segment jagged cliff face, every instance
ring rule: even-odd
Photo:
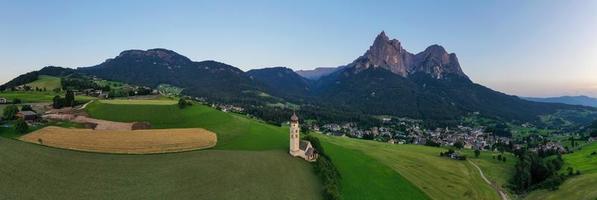
[[[466,77],[461,69],[456,55],[447,53],[445,49],[438,45],[433,45],[429,47],[424,51],[415,55],[407,51],[403,48],[398,40],[394,39],[390,40],[382,31],[376,38],[373,44],[365,54],[347,66],[355,67],[357,72],[370,68],[383,68],[404,77],[420,72],[428,74],[435,78],[440,79],[449,74]]]

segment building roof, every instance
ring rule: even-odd
[[[309,146],[310,142],[309,141],[301,140],[299,144],[299,149],[305,151],[306,151],[308,146]]]
[[[309,148],[305,153],[305,155],[309,156],[313,156],[315,151],[314,152],[314,148]]]
[[[293,114],[290,119],[291,119],[292,122],[298,122],[299,119],[297,115],[295,115],[297,114],[293,112]]]
[[[25,116],[37,115],[38,114],[32,111],[20,111],[19,113]]]

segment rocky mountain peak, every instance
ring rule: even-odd
[[[124,59],[147,60],[152,60],[153,62],[174,65],[182,65],[187,64],[192,62],[190,59],[171,50],[159,48],[143,50],[127,50],[120,53],[115,59]]]
[[[407,76],[408,72],[407,68],[411,63],[413,55],[402,48],[401,44],[398,40],[394,39],[390,40],[388,36],[382,31],[376,38],[373,44],[365,54],[354,61],[351,65],[356,67],[357,71],[361,71],[371,67],[381,67],[403,76]]]
[[[369,68],[383,68],[401,76],[406,77],[414,73],[423,72],[428,74],[435,78],[443,78],[447,74],[454,74],[460,76],[467,77],[460,68],[457,58],[455,54],[450,54],[441,46],[436,44],[430,46],[420,53],[415,55],[405,50],[397,39],[390,39],[383,30],[375,39],[373,43],[364,55],[360,57],[347,66],[356,68],[355,72],[359,72]]]

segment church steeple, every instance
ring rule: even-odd
[[[290,145],[289,149],[291,155],[296,156],[299,152],[300,135],[299,119],[295,112],[293,114],[290,119],[290,135],[289,133]]]

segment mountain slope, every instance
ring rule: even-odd
[[[83,68],[79,68],[78,71],[105,79],[120,81],[133,84],[154,87],[160,84],[168,84],[183,88],[183,93],[194,96],[206,97],[226,101],[242,97],[243,91],[260,90],[261,86],[251,79],[241,70],[232,66],[214,61],[210,61],[194,62],[187,58],[170,50],[162,49],[150,49],[146,51],[140,50],[133,50],[125,51],[115,58],[106,60],[105,62],[95,66]]]
[[[340,66],[342,67],[320,67],[310,70],[299,70],[295,71],[296,73],[305,78],[312,80],[317,80],[322,77],[330,74],[334,72],[343,68],[345,66]]]
[[[586,106],[597,107],[597,98],[594,98],[586,96],[563,96],[559,97],[550,97],[546,98],[528,97],[523,97],[524,99],[537,102],[558,103],[562,103],[572,105],[581,105]]]
[[[311,89],[312,81],[305,78],[296,73],[292,70],[288,68],[282,67],[274,67],[270,68],[258,69],[247,71],[247,74],[252,78],[265,84],[269,93],[278,96],[284,97],[288,97],[301,98],[309,95]]]
[[[19,76],[4,84],[0,86],[0,90],[4,90],[8,88],[11,88],[30,83],[35,81],[39,79],[39,77],[43,75],[60,77],[68,75],[74,73],[74,70],[69,68],[58,67],[52,66],[48,66],[36,71],[30,72]]]
[[[406,116],[414,118],[436,120],[456,120],[460,116],[477,112],[486,117],[497,118],[509,121],[513,120],[521,122],[538,120],[538,116],[555,112],[560,109],[585,109],[585,108],[559,104],[538,103],[524,100],[517,97],[504,94],[472,82],[461,69],[455,54],[448,54],[442,46],[432,45],[422,52],[417,54],[410,53],[402,48],[398,40],[391,40],[382,32],[376,39],[367,52],[343,69],[321,78],[315,85],[314,91],[319,98],[321,104],[354,110],[365,114]]]

